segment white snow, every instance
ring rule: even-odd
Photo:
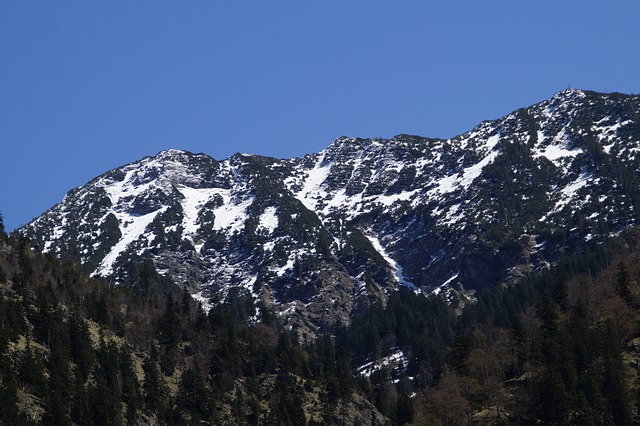
[[[209,297],[204,296],[203,291],[199,292],[191,295],[193,299],[201,303],[202,306],[204,311],[207,312],[212,308],[213,308],[214,304],[211,303]]]
[[[429,191],[429,195],[435,195],[436,193],[443,194],[449,193],[454,191],[461,187],[467,189],[471,184],[481,173],[485,166],[493,162],[495,158],[499,155],[499,151],[492,151],[480,161],[474,165],[466,168],[459,172],[441,179],[436,182],[436,188]]]
[[[432,291],[432,294],[437,295],[441,292],[443,288],[446,288],[446,286],[456,279],[459,275],[459,272],[457,272],[448,279],[442,284],[436,288]]]
[[[315,212],[318,200],[322,198],[327,193],[321,188],[329,173],[332,165],[329,163],[322,165],[325,156],[323,153],[319,158],[315,165],[311,170],[307,171],[307,176],[304,181],[303,188],[295,195],[307,208]]]
[[[230,233],[236,232],[242,229],[246,216],[246,209],[253,203],[253,197],[249,197],[243,200],[236,202],[232,197],[229,190],[220,190],[219,194],[223,197],[223,205],[215,209],[214,210],[215,219],[214,222],[214,229],[219,230],[226,230]]]
[[[371,374],[383,368],[384,367],[389,366],[400,369],[404,368],[408,365],[408,361],[406,357],[401,349],[397,349],[388,356],[381,358],[381,359],[369,362],[357,368],[357,371],[363,376],[368,378]]]
[[[277,211],[276,207],[267,207],[261,215],[260,214],[258,229],[266,229],[270,235],[277,228],[279,223],[277,215]]]
[[[599,134],[600,140],[604,142],[610,142],[616,137],[617,133],[620,128],[634,122],[632,120],[620,121],[610,125],[600,125],[612,118],[608,116],[599,121],[594,124],[591,129]]]
[[[374,199],[386,207],[390,206],[395,203],[399,201],[407,201],[413,198],[416,194],[420,192],[420,190],[414,190],[412,191],[408,191],[397,194],[391,195],[382,195],[373,197],[369,197]],[[368,196],[364,199],[369,198]]]
[[[370,241],[374,248],[396,272],[395,271],[395,276],[399,283],[404,286],[411,288],[412,290],[416,290],[416,286],[412,283],[405,279],[402,266],[390,257],[389,255],[376,237],[371,235],[366,235],[367,239]]]
[[[561,190],[561,193],[563,197],[557,204],[555,210],[560,208],[574,198],[575,198],[579,189],[587,185],[588,179],[592,176],[587,173],[582,173],[576,180]]]
[[[310,252],[303,249],[295,249],[290,252],[287,261],[283,266],[275,268],[270,268],[271,271],[276,273],[277,276],[283,276],[287,271],[292,270],[295,264],[296,259],[300,257],[306,253]]]
[[[159,214],[167,210],[167,206],[160,209],[142,216],[134,216],[119,212],[115,213],[122,235],[120,239],[116,244],[100,263],[91,276],[107,276],[113,273],[113,264],[121,253],[125,251],[130,244],[135,241],[143,235],[147,227],[155,218]]]
[[[271,241],[267,241],[267,242],[263,244],[263,250],[266,252],[274,251],[272,250],[275,248],[276,242],[272,240]]]
[[[453,225],[457,223],[464,218],[464,209],[461,209],[461,205],[462,204],[458,203],[451,206],[447,209],[446,213],[444,213],[443,218],[438,220],[439,225],[449,226]],[[434,210],[434,215],[436,213]]]
[[[564,207],[573,201],[576,197],[579,190],[587,185],[589,177],[591,179],[591,174],[587,173],[583,173],[572,182],[560,190],[560,199],[556,203],[553,209],[549,212],[541,217],[538,221],[543,222],[551,215],[559,211]]]
[[[191,236],[197,233],[198,227],[197,221],[198,215],[203,206],[216,194],[221,190],[217,189],[208,188],[202,189],[198,189],[185,186],[177,188],[184,197],[181,203],[184,215],[184,218],[182,224],[185,236]]]
[[[534,153],[534,158],[544,157],[550,160],[555,163],[561,158],[570,157],[574,157],[582,153],[582,149],[577,148],[570,150],[566,148],[566,145],[548,145],[542,150],[540,150]]]
[[[51,251],[52,242],[57,241],[63,237],[68,221],[67,217],[64,214],[59,224],[55,227],[49,238],[45,243],[43,250],[45,253]]]
[[[533,157],[538,158],[543,157],[548,159],[558,166],[562,165],[562,159],[569,157],[574,157],[584,152],[579,148],[569,149],[570,143],[568,135],[568,129],[565,127],[557,134],[553,138],[548,145],[543,146],[546,138],[542,132],[538,130],[538,143],[536,147],[533,151]]]
[[[252,275],[247,278],[241,286],[246,289],[251,295],[253,297],[254,307],[255,308],[253,316],[248,319],[252,323],[257,323],[260,317],[260,312],[258,302],[260,296],[258,292],[254,291],[254,286],[257,281],[257,275]]]

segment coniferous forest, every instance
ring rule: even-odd
[[[132,266],[139,285],[134,288],[115,287],[86,275],[77,262],[34,251],[24,237],[5,235],[0,219],[0,425],[191,425],[195,424],[300,425],[338,424],[493,425],[628,425],[640,422],[640,385],[637,374],[640,357],[640,250],[640,231],[633,230],[611,241],[602,241],[517,284],[482,290],[464,308],[441,297],[420,295],[405,288],[390,295],[385,305],[372,305],[337,330],[304,344],[297,341],[268,309],[260,307],[259,323],[250,321],[256,310],[250,301],[234,293],[207,312],[191,298],[187,290],[167,281],[144,262]]]

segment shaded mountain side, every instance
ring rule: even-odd
[[[152,265],[156,272],[193,293],[207,307],[238,292],[254,301],[253,318],[258,319],[261,306],[271,308],[302,340],[324,331],[334,331],[356,314],[402,287],[456,296],[452,290],[477,291],[500,284],[517,282],[532,272],[546,268],[569,253],[579,252],[636,224],[640,203],[640,97],[567,89],[542,102],[519,110],[499,119],[483,122],[471,131],[448,140],[402,135],[389,139],[339,138],[323,151],[300,158],[281,160],[239,153],[221,162],[205,155],[171,149],[111,171],[74,190],[50,210],[18,231],[41,250],[78,258],[89,272],[123,286],[141,286],[130,265]]]
[[[640,380],[637,367],[640,360],[640,249],[640,230],[634,228],[618,238],[609,240],[582,253],[566,256],[555,266],[541,273],[532,274],[517,285],[484,289],[475,304],[467,307],[457,323],[455,340],[448,349],[447,360],[436,385],[417,393],[414,424],[436,424],[438,419],[444,424],[604,424],[631,425],[640,422]]]

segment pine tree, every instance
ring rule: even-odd
[[[183,316],[187,316],[190,314],[191,310],[192,298],[186,286],[183,286],[181,311]]]
[[[158,326],[160,343],[169,348],[174,348],[178,345],[180,337],[180,322],[177,313],[177,309],[172,292],[169,292],[166,301],[164,313],[160,319]]]
[[[630,280],[630,275],[624,262],[625,261],[620,261],[617,267],[617,285],[616,289],[618,294],[626,303],[630,304],[632,300],[631,301]]]
[[[139,407],[139,384],[136,375],[133,361],[130,350],[127,345],[121,345],[119,354],[120,380],[122,392],[122,401],[127,404],[127,409],[126,414],[127,420],[127,424],[135,424],[135,420],[137,416],[137,412]]]
[[[61,319],[50,325],[49,337],[50,345],[50,350],[48,366],[49,375],[48,390],[46,401],[46,411],[43,417],[43,424],[67,425],[72,423],[69,417],[68,403],[71,399],[72,393],[72,379],[70,367],[70,345],[67,327]]]
[[[0,352],[0,425],[8,425],[19,424],[22,418],[18,406],[18,388],[13,359],[8,354]]]
[[[144,401],[146,406],[149,411],[154,412],[161,406],[162,398],[164,391],[157,367],[156,360],[151,357],[149,357],[144,360],[142,367],[144,375],[142,387],[144,395]]]
[[[96,373],[95,382],[95,388],[92,388],[91,403],[91,408],[93,416],[93,422],[95,426],[101,426],[122,425],[123,422],[120,405],[120,400],[118,395],[114,394],[113,390],[102,375]]]
[[[75,424],[91,426],[93,425],[93,417],[91,408],[89,391],[78,374],[75,381],[74,397],[70,404],[70,415],[71,419]]]
[[[206,419],[209,414],[209,391],[206,386],[199,369],[195,368],[194,369],[188,368],[183,374],[180,381],[178,395],[178,405],[183,409],[192,414],[194,421],[197,419]]]
[[[613,419],[614,424],[623,426],[632,424],[630,409],[629,391],[626,384],[625,371],[622,354],[617,332],[613,323],[611,320],[607,320],[602,328],[601,333],[603,345],[604,360],[603,394],[607,396],[607,400],[610,414]]]
[[[78,374],[85,384],[92,370],[95,360],[95,353],[93,349],[89,330],[86,321],[81,317],[77,311],[70,314],[68,322],[70,341],[71,339],[71,356],[73,361],[77,367]]]
[[[18,366],[18,374],[20,378],[27,386],[27,390],[31,392],[36,396],[43,397],[46,395],[46,379],[44,373],[44,366],[39,355],[32,350],[30,341],[28,341],[25,350],[20,359]]]

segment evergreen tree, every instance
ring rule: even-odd
[[[630,275],[624,261],[619,261],[617,268],[617,285],[616,289],[618,294],[626,303],[630,304],[632,300],[631,301],[630,280]]]
[[[179,318],[177,314],[177,309],[172,292],[169,292],[166,301],[164,312],[158,324],[159,337],[160,343],[169,348],[174,348],[178,345],[180,337],[180,325]]]
[[[17,395],[18,389],[15,376],[13,372],[12,363],[8,357],[0,354],[0,411],[0,425],[9,425],[20,424],[21,416],[18,407],[18,399]]]
[[[32,342],[28,341],[24,352],[21,357],[18,367],[18,373],[20,378],[26,385],[26,390],[32,392],[35,396],[42,397],[46,396],[46,380],[44,372],[44,366],[40,356],[32,350],[31,343]]]
[[[279,425],[302,425],[306,424],[306,418],[302,406],[302,399],[303,391],[297,384],[294,376],[288,373],[284,372],[278,375],[271,397],[271,412],[267,421],[268,424]]]
[[[188,368],[183,374],[180,381],[177,401],[179,406],[184,410],[190,413],[193,419],[194,423],[201,419],[206,419],[209,414],[209,391],[206,386],[199,369],[195,368],[194,369]]]
[[[625,369],[617,331],[611,320],[607,320],[601,330],[604,366],[603,383],[603,394],[607,396],[609,412],[614,424],[622,426],[632,424],[630,405],[629,392],[626,384],[625,373]]]
[[[181,311],[183,316],[187,316],[190,314],[191,310],[192,298],[186,286],[183,286],[182,297]]]
[[[126,414],[127,420],[127,424],[135,424],[135,420],[137,416],[137,412],[139,407],[139,384],[136,375],[133,361],[130,350],[127,345],[122,345],[119,352],[120,384],[122,391],[122,401],[127,404],[127,409]]]
[[[122,425],[123,423],[119,396],[115,394],[105,378],[98,373],[95,377],[95,386],[92,390],[92,394],[90,398],[91,402],[91,409],[93,416],[93,422],[95,426],[101,426]]]
[[[80,317],[79,312],[72,312],[69,317],[68,324],[71,347],[71,356],[73,361],[77,367],[77,372],[83,383],[87,381],[93,367],[95,360],[95,353],[93,349],[89,330],[86,321]]]
[[[72,424],[69,415],[69,408],[68,403],[71,399],[72,393],[72,379],[70,365],[70,343],[66,325],[61,319],[50,325],[49,330],[50,351],[48,365],[49,376],[48,389],[46,400],[46,411],[42,422],[46,424],[65,425]]]
[[[164,389],[156,364],[156,360],[148,356],[144,361],[142,366],[144,377],[142,387],[144,394],[144,401],[146,406],[149,411],[154,412],[161,406]]]
[[[75,381],[74,397],[70,404],[70,416],[74,424],[92,426],[93,424],[93,417],[89,392],[83,381],[78,374]]]

